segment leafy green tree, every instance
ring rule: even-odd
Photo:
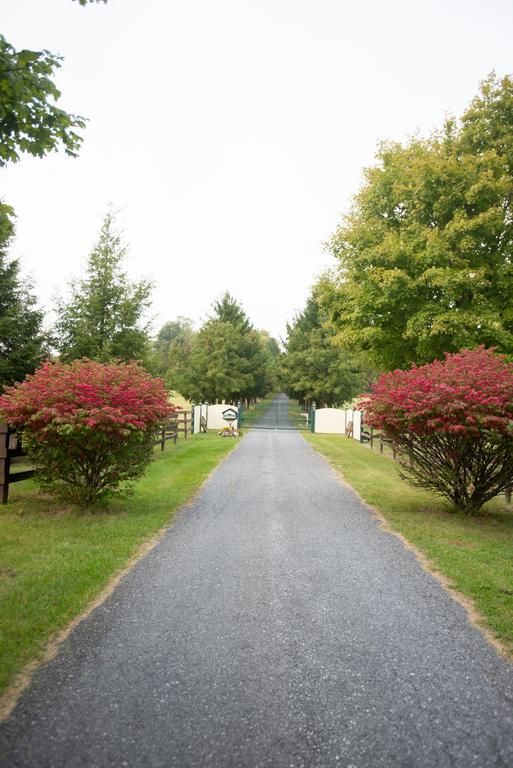
[[[68,155],[76,156],[82,140],[77,131],[85,128],[85,119],[55,106],[61,95],[53,80],[56,70],[60,69],[62,58],[47,51],[17,50],[0,34],[0,168],[19,160],[22,152],[39,158],[62,147]],[[20,279],[18,260],[7,261],[6,249],[14,233],[14,209],[4,201],[0,199],[0,385],[11,384],[34,370],[44,354],[44,343],[41,329],[42,313],[38,310],[29,285]]]
[[[10,162],[17,162],[22,152],[41,157],[62,146],[67,154],[75,157],[82,140],[75,130],[85,128],[84,118],[66,112],[55,105],[61,94],[52,79],[56,70],[60,68],[62,59],[45,50],[39,52],[27,50],[16,51],[0,34],[0,167]]]
[[[305,309],[295,317],[293,323],[287,326],[287,339],[285,345],[285,352],[281,359],[281,378],[283,386],[290,396],[303,401],[315,401],[319,407],[341,405],[352,398],[361,391],[364,381],[363,373],[353,356],[347,355],[333,344],[334,331],[327,326],[327,318],[318,298],[318,291],[314,290],[308,299]]]
[[[169,371],[174,369],[176,363],[175,359],[182,352],[186,355],[190,353],[194,336],[193,322],[188,318],[180,316],[174,320],[166,322],[159,331],[152,345],[152,369],[157,376],[166,377]]]
[[[243,309],[233,297],[226,293],[213,305],[213,314],[194,337],[190,352],[174,348],[168,375],[169,384],[187,398],[197,400],[233,402],[262,395],[268,391],[270,376],[269,336],[255,330]]]
[[[102,362],[113,360],[146,360],[149,349],[148,324],[142,320],[151,303],[150,299],[152,284],[147,279],[132,283],[121,269],[127,250],[115,228],[112,214],[106,214],[99,238],[88,259],[86,277],[71,284],[71,296],[67,302],[61,301],[58,308],[58,320],[55,328],[58,348],[63,360],[68,361],[84,357]]]
[[[367,353],[374,364],[386,370],[406,366],[412,362],[424,363],[464,347],[488,346],[513,354],[513,212],[513,81],[509,76],[499,80],[493,75],[488,78],[460,121],[448,120],[443,129],[427,139],[414,138],[406,144],[388,143],[380,146],[377,165],[365,171],[366,181],[346,219],[335,233],[329,246],[338,262],[338,277],[321,282],[323,300],[337,329],[337,341],[346,349]]]
[[[33,373],[42,360],[46,352],[44,335],[42,331],[43,313],[38,309],[36,300],[32,293],[31,285],[21,278],[18,260],[7,258],[5,248],[0,248],[0,392],[3,386],[10,385],[23,380],[27,374]]]
[[[258,331],[255,330],[241,305],[227,292],[215,303],[213,318],[214,322],[230,324],[235,330],[238,335],[231,344],[231,366],[233,381],[231,386],[222,397],[232,401],[260,396],[264,395],[267,391],[267,366],[268,360],[265,346]]]
[[[82,140],[76,131],[85,128],[85,118],[64,111],[55,105],[61,95],[52,78],[63,60],[47,51],[17,50],[0,34],[0,168],[11,162],[18,162],[21,152],[41,157],[61,147],[71,156],[76,156]],[[13,233],[13,210],[6,204],[0,201],[0,243],[5,243]]]
[[[214,402],[224,400],[235,401],[253,386],[253,376],[240,343],[240,334],[231,323],[210,318],[202,327],[195,338],[189,360],[184,360],[185,366],[182,376],[176,377],[176,388],[185,396],[192,400]]]

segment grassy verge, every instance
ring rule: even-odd
[[[482,516],[470,518],[452,511],[448,503],[422,490],[410,487],[399,477],[397,465],[390,459],[375,453],[353,440],[337,435],[306,434],[306,438],[316,450],[323,454],[365,501],[381,512],[394,530],[400,533],[426,555],[435,568],[447,577],[454,588],[473,601],[488,627],[509,652],[513,654],[513,511],[502,498],[495,500],[484,507]]]
[[[142,542],[149,538],[171,520],[175,511],[189,499],[219,462],[235,447],[237,441],[220,439],[215,435],[199,435],[186,441],[181,438],[175,447],[168,443],[165,452],[155,451],[155,460],[135,488],[132,496],[111,502],[107,510],[94,513],[81,513],[59,504],[50,498],[39,495],[32,480],[12,486],[9,504],[0,508],[0,694],[26,663],[41,653],[51,636],[66,626],[102,589],[113,575],[126,564]]]

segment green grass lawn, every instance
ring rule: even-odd
[[[411,487],[398,477],[398,464],[352,439],[337,435],[305,434],[306,438],[333,466],[366,502],[381,512],[393,530],[401,534],[425,555],[434,568],[446,576],[453,587],[473,602],[483,619],[483,624],[498,638],[509,653],[513,655],[513,509],[505,503],[503,497],[487,504],[479,517],[470,518],[452,511],[449,503],[422,490]]]
[[[169,522],[176,510],[190,498],[220,461],[238,444],[236,440],[219,439],[214,433],[179,439],[176,446],[168,443],[164,452],[156,448],[155,457],[146,474],[136,485],[132,496],[110,502],[109,506],[93,514],[76,511],[38,493],[34,481],[27,481],[11,486],[9,505],[0,506],[0,694],[28,661],[40,655],[51,636],[66,626],[105,586],[113,575],[125,566],[141,544]]]

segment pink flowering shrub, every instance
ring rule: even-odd
[[[143,473],[152,455],[154,428],[176,410],[170,404],[162,381],[151,376],[137,363],[118,363],[104,364],[86,360],[79,360],[68,364],[48,361],[22,382],[6,389],[0,400],[0,413],[9,424],[22,429],[29,456],[37,468],[37,476],[43,489],[56,494],[65,500],[82,505],[89,505],[110,494],[124,490]]]
[[[369,395],[363,398],[360,404],[368,424],[380,430],[404,454],[400,469],[403,476],[415,485],[432,490],[446,497],[460,510],[469,514],[477,513],[483,504],[513,484],[513,365],[492,350],[481,347],[471,350],[466,349],[454,354],[446,354],[445,360],[405,370],[398,370],[381,376]]]

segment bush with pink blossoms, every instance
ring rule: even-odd
[[[403,476],[415,485],[426,488],[446,497],[460,510],[473,515],[488,501],[513,484],[513,364],[506,361],[503,356],[481,346],[472,350],[465,349],[455,354],[447,354],[445,360],[382,375],[360,404],[368,424],[378,429],[402,452],[401,471]]]
[[[116,363],[104,364],[87,360],[79,360],[68,364],[48,361],[22,382],[6,389],[0,399],[0,415],[11,425],[23,431],[24,442],[31,460],[37,468],[37,477],[43,490],[56,494],[64,500],[84,506],[93,504],[104,497],[127,490],[136,478],[142,475],[152,455],[154,429],[175,410],[170,404],[162,381],[150,375],[137,363]]]

